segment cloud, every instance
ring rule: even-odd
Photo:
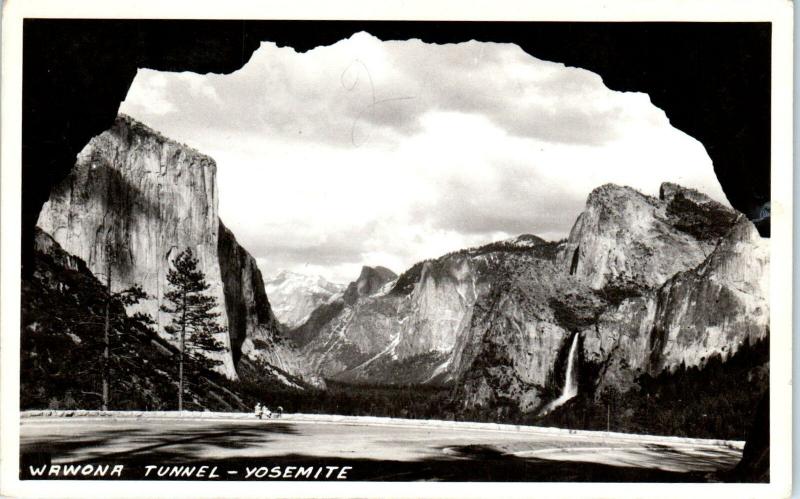
[[[548,233],[562,231],[571,224],[586,200],[564,186],[550,183],[530,176],[528,168],[509,168],[500,175],[496,182],[490,183],[471,182],[467,177],[453,176],[446,181],[438,197],[430,202],[414,207],[413,214],[420,223],[429,223],[436,228],[447,228],[466,234],[488,234],[501,228],[505,232],[516,235],[529,232]],[[548,192],[546,196],[540,195],[544,191]]]
[[[141,70],[125,104],[140,114],[156,113],[169,128],[184,129],[213,115],[213,127],[231,133],[266,133],[288,137],[299,135],[344,147],[359,143],[376,128],[400,140],[419,131],[419,119],[427,113],[440,111],[482,114],[511,135],[565,143],[600,144],[615,137],[625,119],[622,112],[628,98],[625,94],[608,92],[597,75],[584,70],[534,59],[515,45],[473,42],[432,46],[418,40],[383,42],[363,32],[328,47],[321,47],[303,54],[265,42],[244,68],[230,76],[183,73],[167,79],[159,72]]]
[[[274,258],[292,258],[320,265],[336,265],[346,263],[358,263],[364,250],[363,238],[374,231],[375,221],[365,226],[351,227],[343,231],[298,233],[285,231],[282,238],[261,238],[256,234],[249,234],[250,238],[254,243],[248,246],[248,250],[258,255],[268,255]]]
[[[555,239],[566,236],[592,188],[607,182],[629,185],[654,195],[662,181],[669,180],[700,189],[721,201],[725,199],[702,144],[671,127],[666,117],[645,94],[610,92],[596,73],[534,58],[515,45],[480,42],[434,45],[415,40],[383,42],[364,32],[334,44],[301,53],[265,42],[243,69],[228,75],[139,71],[120,110],[156,129],[215,158],[218,165],[219,210],[224,220],[269,276],[284,268],[317,272],[334,281],[347,282],[356,276],[361,265],[386,265],[398,273],[420,259],[522,233],[533,233]]]

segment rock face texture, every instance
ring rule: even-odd
[[[631,188],[607,184],[596,189],[589,195],[585,211],[579,216],[559,257],[558,265],[584,280],[594,289],[600,289],[612,280],[625,280],[649,287],[661,284],[677,272],[696,266],[710,254],[716,244],[713,238],[698,237],[682,225],[675,213],[681,203],[712,208],[730,220],[734,213],[699,193],[683,189],[673,184],[665,184],[661,191],[662,197],[658,199],[644,195]]]
[[[216,165],[212,159],[186,146],[170,140],[127,116],[119,116],[111,129],[92,139],[80,154],[70,176],[55,188],[40,214],[38,225],[55,239],[66,251],[83,259],[95,275],[111,275],[112,291],[123,289],[135,284],[141,285],[150,298],[137,306],[135,310],[151,314],[160,332],[170,319],[159,311],[159,303],[167,285],[166,276],[171,260],[185,248],[191,247],[219,305],[220,321],[228,330],[219,339],[227,348],[221,369],[227,377],[234,379],[238,376],[237,365],[243,353],[253,358],[274,358],[273,352],[260,351],[270,346],[266,339],[277,335],[276,323],[265,292],[262,278],[254,260],[219,220],[217,209]],[[247,339],[261,341],[243,348]],[[302,372],[293,372],[300,378],[306,375]]]
[[[266,289],[274,313],[279,322],[289,328],[296,328],[307,321],[311,313],[321,305],[328,302],[331,298],[343,291],[344,287],[338,284],[332,283],[319,276],[311,276],[287,271],[283,271],[273,278],[266,281]]]
[[[277,331],[278,326],[265,292],[263,280],[254,258],[238,244],[232,232],[219,222],[218,253],[219,263],[224,293],[225,315],[228,322],[228,334],[231,344],[234,363],[238,363],[242,353],[252,356],[257,355],[273,357],[266,346]],[[253,341],[266,345],[261,349],[253,348]],[[248,347],[243,350],[243,344],[249,340]]]
[[[335,310],[330,304],[314,313],[309,322],[328,313],[327,322],[315,324],[319,333],[304,344],[303,352],[323,375],[342,381],[397,384],[418,383],[447,384],[465,384],[464,395],[471,403],[479,404],[493,398],[498,385],[527,408],[535,406],[565,340],[572,333],[556,323],[548,300],[559,286],[590,291],[573,277],[557,272],[554,262],[557,245],[529,236],[450,254],[414,265],[395,280],[380,285],[378,280],[368,289],[374,293],[358,294],[357,298],[343,299]],[[366,268],[348,290],[367,289],[364,280],[374,272]]]
[[[765,337],[769,327],[769,283],[768,278],[769,246],[760,237],[752,223],[741,216],[710,256],[698,267],[675,275],[658,290],[654,329],[650,340],[651,348],[650,369],[657,370],[683,363],[688,366],[700,365],[710,354],[719,354],[724,357],[733,354],[744,341],[752,343]]]
[[[769,330],[769,251],[768,240],[761,238],[752,223],[740,215],[734,220],[709,256],[697,266],[677,273],[660,286],[641,290],[641,296],[627,298],[617,305],[608,307],[594,324],[583,332],[585,359],[603,365],[598,385],[601,391],[606,385],[623,391],[633,386],[635,376],[644,373],[655,375],[666,369],[672,370],[682,365],[686,367],[701,366],[714,354],[725,359],[734,354],[745,341],[752,344],[767,337]]]
[[[349,284],[342,295],[338,296],[319,311],[326,316],[317,322],[320,329],[308,331],[301,327],[296,333],[292,332],[289,336],[298,337],[298,343],[304,344],[302,351],[314,370],[329,377],[356,367],[375,354],[386,348],[395,334],[396,302],[392,300],[387,302],[380,300],[381,289],[397,276],[386,268],[363,267],[358,279]],[[313,322],[317,319],[313,314],[308,322]]]
[[[397,277],[395,273],[384,267],[373,267],[363,266],[359,276],[356,281],[350,283],[344,291],[343,299],[346,304],[353,304],[359,299],[363,297],[367,297],[377,293],[389,282]]]
[[[673,370],[679,366],[701,366],[713,355],[719,355],[724,359],[734,354],[745,341],[752,343],[765,338],[769,332],[769,242],[761,238],[751,222],[694,191],[665,183],[661,189],[661,202],[667,202],[667,220],[673,229],[688,234],[702,249],[713,243],[713,250],[696,266],[685,260],[686,268],[681,269],[660,285],[647,285],[647,280],[640,280],[641,287],[627,290],[629,294],[636,294],[606,308],[593,325],[582,333],[585,360],[603,365],[598,383],[598,392],[609,386],[623,391],[633,386],[635,377],[643,373],[654,375],[666,369]],[[671,259],[677,257],[670,251],[665,254],[655,253],[647,258]],[[614,275],[615,268],[606,268],[606,274],[595,274],[602,280]]]
[[[107,297],[105,284],[92,273],[83,260],[66,252],[48,235],[37,228],[34,257],[35,269],[31,276],[22,278],[20,393],[21,409],[98,409],[102,407],[101,391],[103,339]],[[127,314],[121,301],[112,300],[109,312],[111,328],[109,340],[115,353],[109,360],[110,376],[108,406],[111,410],[174,410],[177,403],[176,379],[178,367],[175,361],[176,348],[146,324]],[[184,398],[186,407],[193,410],[234,411],[249,410],[256,401],[247,393],[237,393],[236,385],[218,373],[202,369],[186,380]]]
[[[418,263],[388,284],[365,285],[368,269],[348,289],[343,300],[318,308],[298,331],[313,368],[328,377],[352,382],[452,384],[456,400],[465,407],[511,407],[525,411],[538,410],[561,393],[571,344],[577,347],[577,365],[594,365],[595,378],[589,381],[598,394],[607,386],[623,392],[634,387],[638,375],[703,364],[711,355],[731,356],[743,342],[764,339],[768,333],[768,246],[747,219],[701,193],[672,184],[664,184],[657,199],[626,187],[603,185],[592,192],[567,241],[551,244],[533,236],[520,237]]]
[[[564,363],[573,334],[572,325],[560,317],[561,309],[554,301],[554,296],[578,296],[591,295],[591,290],[571,276],[559,273],[553,263],[551,250],[548,258],[535,255],[504,253],[495,255],[497,265],[492,269],[495,279],[491,284],[491,291],[481,296],[474,308],[467,333],[454,352],[455,376],[457,397],[464,407],[490,407],[509,403],[525,411],[532,411],[545,401],[545,387],[552,382],[557,364]]]
[[[95,275],[105,275],[110,269],[112,290],[122,289],[139,283],[151,297],[140,307],[161,324],[166,323],[158,311],[158,303],[165,286],[168,260],[188,246],[192,248],[211,287],[209,291],[223,305],[224,299],[217,247],[219,228],[217,212],[216,167],[212,159],[163,137],[129,118],[121,116],[110,130],[94,138],[79,155],[75,166],[67,179],[54,188],[40,215],[37,225],[52,236],[66,251],[85,260]],[[230,371],[233,367],[230,362],[225,368]]]

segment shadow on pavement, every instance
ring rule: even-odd
[[[297,434],[291,424],[275,423],[267,425],[255,425],[249,424],[227,425],[222,429],[195,427],[165,431],[155,435],[147,428],[124,428],[94,432],[89,436],[60,436],[20,445],[20,473],[28,465],[50,464],[51,456],[56,456],[61,461],[67,461],[73,464],[97,464],[101,463],[122,464],[146,461],[150,464],[173,463],[188,463],[201,459],[201,453],[212,452],[216,449],[243,449],[269,441],[269,434]],[[115,446],[122,450],[114,451]]]
[[[113,479],[143,479],[146,465],[162,465],[173,464],[218,467],[219,473],[217,480],[243,480],[246,468],[267,467],[271,469],[279,467],[276,478],[264,476],[250,480],[305,480],[306,478],[292,478],[292,472],[285,478],[282,473],[289,467],[350,467],[347,472],[347,480],[382,481],[461,481],[578,482],[705,482],[713,479],[712,475],[701,473],[680,473],[641,468],[572,461],[553,461],[505,454],[489,446],[449,446],[440,458],[426,458],[413,461],[356,459],[295,454],[227,459],[198,459],[199,448],[241,449],[254,442],[263,443],[270,433],[294,431],[287,425],[274,425],[262,426],[243,425],[222,431],[200,430],[187,430],[175,431],[158,438],[156,443],[149,437],[147,445],[127,450],[96,455],[71,462],[75,464],[124,464],[122,476]],[[42,463],[36,459],[43,453],[58,455],[61,460],[66,452],[84,445],[100,444],[123,438],[136,440],[142,432],[135,430],[122,430],[123,436],[116,431],[104,432],[98,437],[80,442],[55,442],[22,449],[20,479],[31,479],[25,466]],[[176,478],[151,476],[146,479],[174,480]],[[336,480],[336,473],[326,478],[324,472],[319,479]],[[236,476],[228,475],[227,470],[237,470]],[[73,479],[97,479],[89,477],[74,477]]]

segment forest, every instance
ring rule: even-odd
[[[248,399],[257,399],[271,408],[281,407],[287,412],[484,422],[545,426],[586,430],[608,430],[618,432],[744,440],[760,398],[767,392],[769,376],[769,340],[762,340],[752,345],[746,341],[735,355],[725,361],[719,356],[712,356],[703,367],[681,367],[673,372],[665,371],[657,376],[643,375],[637,379],[638,388],[622,393],[612,390],[592,394],[591,383],[581,383],[582,393],[548,415],[541,417],[534,412],[521,413],[511,401],[497,401],[489,407],[465,408],[453,395],[458,392],[451,387],[410,385],[388,386],[361,384],[350,384],[327,380],[328,389],[299,391],[243,382],[243,387]]]

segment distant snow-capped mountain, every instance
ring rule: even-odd
[[[313,312],[307,322],[290,333],[311,371],[323,378],[348,383],[453,385],[454,401],[466,408],[498,408],[509,405],[523,412],[545,413],[577,394],[577,378],[567,372],[593,373],[582,389],[591,397],[640,389],[639,376],[655,376],[678,369],[701,368],[712,358],[724,361],[741,349],[765,340],[769,332],[769,248],[750,220],[696,191],[665,182],[657,199],[627,187],[609,184],[593,189],[567,240],[551,242],[526,234],[418,262],[396,277],[392,272],[366,267],[344,293]]]
[[[306,321],[311,312],[334,296],[342,292],[345,287],[340,284],[332,283],[320,276],[307,275],[288,271],[283,271],[265,282],[265,288],[275,316],[280,322],[290,328],[297,327]]]

